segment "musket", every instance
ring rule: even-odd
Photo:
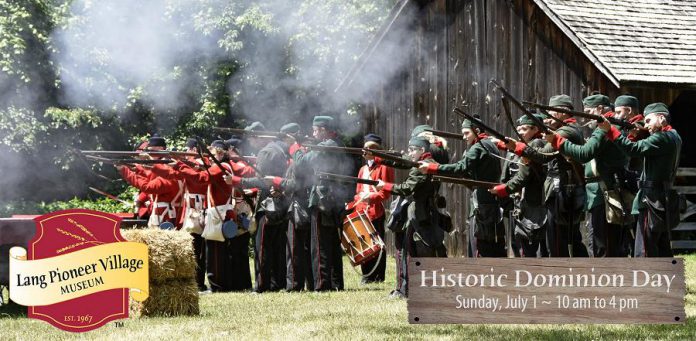
[[[544,110],[537,108],[537,112],[540,113],[546,117],[551,119],[557,123],[560,125],[558,126],[563,126],[567,124],[562,120],[555,117],[549,113],[545,110]]]
[[[533,115],[533,113],[528,110],[522,103],[523,103],[514,96],[501,84],[495,79],[491,79],[490,82],[494,84],[503,94],[503,98],[507,99],[513,103],[518,109],[522,111],[524,115],[528,117],[537,125],[542,129],[542,132],[546,133],[550,132],[547,126],[543,124],[543,122]]]
[[[223,172],[227,175],[233,175],[222,164],[213,153],[208,152],[208,155],[210,158],[220,169]],[[203,150],[209,150],[204,146],[206,146],[205,142],[201,137],[197,136],[195,136],[198,146],[198,151],[199,155],[202,160],[205,160],[202,153]],[[209,176],[212,178],[212,176],[208,168],[210,168],[208,166],[204,164],[204,167]]]
[[[230,133],[259,138],[286,138],[290,134],[280,132],[268,131],[255,131],[236,128],[214,127],[213,129],[214,131]]]
[[[419,163],[414,161],[408,160],[396,155],[377,150],[369,149],[362,149],[366,153],[383,159],[392,161],[396,163],[401,166],[409,168],[418,167]]]
[[[255,156],[230,156],[230,159],[235,162],[242,161],[250,163],[255,163],[257,159],[257,157]]]
[[[504,97],[506,97],[517,107],[524,112],[527,112],[526,108],[525,108],[519,100],[514,96],[501,84],[496,80],[491,78],[490,82],[492,83],[503,93]]]
[[[347,176],[338,174],[319,172],[316,174],[318,179],[323,180],[339,182],[365,184],[375,186],[380,182],[376,180],[366,179],[357,177]]]
[[[459,114],[472,121],[483,130],[486,131],[498,139],[507,143],[511,140],[503,134],[485,124],[479,119],[465,112],[459,108],[455,106],[454,111],[455,113]]]
[[[319,152],[340,153],[346,153],[351,154],[360,155],[364,154],[363,148],[350,147],[328,146],[305,144],[303,146],[310,150],[321,151]],[[392,155],[393,156],[400,156],[403,154],[399,151],[387,150],[389,151],[380,150],[380,152]]]
[[[525,143],[524,139],[523,138],[517,130],[516,127],[514,120],[513,120],[509,105],[509,101],[505,95],[504,95],[502,96],[501,97],[501,102],[505,112],[507,118],[509,123],[521,142]]]
[[[337,153],[346,153],[351,154],[362,155],[363,153],[362,148],[349,147],[329,146],[325,146],[310,144],[305,144],[301,146],[308,148],[306,149],[313,150],[322,152]]]
[[[87,159],[95,161],[100,162],[115,164],[166,164],[176,162],[176,160],[168,159],[133,159],[129,158],[127,159],[123,158],[119,159],[113,159],[95,156],[90,155],[86,155]]]
[[[638,129],[643,128],[623,120],[617,119],[613,117],[608,117],[586,113],[568,109],[563,107],[555,107],[532,102],[524,101],[525,104],[531,107],[537,108],[548,111],[554,111],[567,114],[573,116],[594,120],[598,122],[602,122],[605,120],[609,121],[611,124],[620,126],[621,128],[630,129]]]
[[[227,175],[233,175],[227,168],[223,167],[223,165],[221,161],[212,153],[206,149],[207,154],[214,163]],[[257,174],[258,176],[263,177],[263,173],[259,171],[259,169],[249,163],[248,162],[248,166],[252,168]],[[201,137],[196,137],[197,142],[199,146],[205,145],[205,144]],[[208,167],[204,165],[204,166],[208,172],[209,175]],[[201,152],[201,156],[202,158],[202,154]]]
[[[433,180],[441,182],[457,184],[464,185],[471,188],[477,188],[475,187],[486,188],[492,188],[495,186],[499,185],[499,183],[489,182],[469,179],[463,178],[457,178],[435,175],[434,174]]]
[[[195,157],[199,155],[196,153],[192,153],[180,151],[170,151],[166,150],[156,151],[143,151],[139,152],[135,151],[116,151],[94,150],[81,150],[80,153],[87,155],[106,155],[129,156],[133,155],[135,156],[143,154],[156,155],[161,155],[177,157],[189,157],[187,156]]]
[[[445,138],[449,138],[462,140],[464,139],[464,135],[463,134],[455,133],[444,131],[432,129],[425,129],[425,131],[430,132],[434,135],[437,136]]]
[[[119,202],[130,207],[134,207],[134,204],[126,201],[106,192],[100,190],[93,187],[87,187],[91,190],[108,198]]]

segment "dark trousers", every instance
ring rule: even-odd
[[[406,286],[406,280],[407,274],[403,271],[405,266],[404,262],[404,258],[406,257],[404,245],[405,239],[405,232],[401,231],[394,233],[395,258],[396,272],[396,285],[395,290],[400,292],[405,293],[407,289]]]
[[[285,288],[286,284],[286,256],[285,251],[287,239],[286,238],[286,230],[287,222],[282,222],[278,224],[268,224],[266,217],[262,216],[258,221],[258,227],[255,238],[255,262],[256,286],[255,291],[259,293],[266,291],[278,291]]]
[[[292,220],[288,223],[287,232],[287,237],[288,243],[286,249],[286,289],[289,291],[300,291],[304,289],[306,284],[307,290],[314,290],[314,281],[312,275],[311,242],[311,226],[304,226],[300,227],[295,225]]]
[[[206,240],[206,267],[208,280],[212,291],[217,292],[240,291],[252,288],[249,261],[249,245],[250,235],[246,233],[232,239],[222,242]]]
[[[540,236],[533,236],[531,239],[525,236],[517,234],[515,235],[514,239],[517,251],[515,255],[519,257],[542,257],[546,256],[545,249],[545,237],[546,233],[545,228],[541,228],[536,231]]]
[[[344,289],[342,254],[342,250],[340,246],[339,231],[340,227],[331,222],[322,222],[322,216],[318,209],[314,209],[311,216],[311,247],[312,269],[315,291],[340,290]]]
[[[409,228],[406,233],[402,234],[404,239],[401,245],[402,247],[400,261],[400,269],[398,272],[402,280],[396,280],[398,285],[397,290],[401,292],[404,296],[408,297],[409,290],[408,289],[408,283],[409,279],[408,274],[409,263],[412,257],[446,257],[446,254],[442,256],[441,252],[445,249],[440,245],[433,247],[426,244],[421,240],[415,241],[413,237],[414,233],[413,229]]]
[[[644,209],[639,211],[639,212],[636,230],[635,245],[635,257],[672,257],[673,255],[669,233],[669,231],[656,231],[652,229],[649,223],[648,214],[648,209]]]
[[[506,257],[507,253],[506,253],[504,236],[495,240],[484,240],[475,236],[476,216],[474,216],[469,219],[469,257]],[[496,235],[498,230],[501,230],[505,228],[502,224],[497,224]]]
[[[193,246],[194,256],[196,264],[196,281],[199,291],[203,291],[207,289],[205,284],[206,270],[206,262],[205,239],[199,234],[193,234],[192,232],[191,236],[193,237]]]
[[[589,219],[587,220],[588,234],[588,248],[594,257],[623,257],[629,255],[624,253],[621,244],[622,233],[624,229],[622,225],[609,224],[606,219],[606,208],[603,203],[589,210]]]
[[[386,262],[386,250],[382,250],[382,254],[363,264],[361,266],[363,277],[363,281],[368,282],[382,282],[385,280]],[[372,221],[372,224],[383,241],[385,237],[385,229],[384,225],[385,217],[383,216]]]
[[[551,257],[570,257],[569,246],[572,251],[572,257],[588,257],[587,249],[582,242],[582,237],[580,231],[580,223],[569,225],[556,223],[556,212],[552,205],[548,207],[548,223],[546,231],[547,233],[546,243],[548,252]],[[576,212],[579,216],[582,212]]]

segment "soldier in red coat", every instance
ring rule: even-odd
[[[208,281],[213,292],[241,291],[251,288],[251,278],[248,254],[249,233],[244,233],[234,236],[225,236],[224,241],[206,240],[206,265]],[[234,200],[232,187],[225,183],[224,176],[233,174],[233,168],[230,164],[227,154],[229,145],[219,139],[211,143],[209,150],[221,162],[222,168],[216,164],[211,165],[208,169],[200,170],[192,168],[181,161],[175,164],[175,169],[180,172],[187,181],[203,183],[207,185],[207,200],[209,208],[231,204]],[[232,221],[238,225],[238,218],[233,209],[229,207],[223,211],[215,211],[209,214],[220,214],[224,222]]]
[[[175,179],[171,179],[158,176],[153,170],[157,169],[162,170],[169,167],[165,165],[154,165],[149,171],[147,167],[139,166],[131,168],[119,164],[117,168],[126,182],[135,187],[148,196],[150,200],[149,210],[151,213],[148,225],[152,227],[164,227],[173,228],[177,220],[177,214],[176,209],[183,192],[183,186]],[[161,150],[166,149],[166,141],[159,136],[153,135],[148,142],[148,150]]]
[[[385,202],[390,196],[390,192],[383,190],[377,190],[375,186],[358,183],[356,187],[356,193],[353,201],[347,204],[348,209],[354,208],[356,212],[364,212],[370,220],[380,236],[384,241],[385,235],[385,229],[384,225],[385,217]],[[372,155],[367,154],[363,156],[367,163],[361,167],[358,174],[358,178],[373,180],[380,180],[387,183],[394,183],[394,169],[384,165],[380,165],[376,163]],[[386,262],[386,256],[383,254],[376,258],[371,260],[361,265],[363,276],[361,283],[364,284],[374,282],[383,282],[385,278]],[[382,149],[382,138],[375,134],[369,133],[364,138],[364,148],[378,150]]]
[[[184,188],[182,197],[181,212],[177,224],[177,229],[182,229],[191,234],[193,238],[193,243],[194,255],[197,264],[196,275],[196,281],[200,292],[207,292],[208,290],[205,284],[206,268],[205,245],[205,240],[201,235],[204,225],[205,212],[207,201],[207,194],[208,184],[200,181],[192,177],[186,177],[180,172],[171,167],[159,167],[152,170],[159,176],[169,179],[176,179],[184,183]],[[197,139],[191,138],[187,140],[185,147],[187,153],[198,153]],[[203,159],[192,157],[188,157],[188,161],[198,164],[203,165]]]

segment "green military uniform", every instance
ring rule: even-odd
[[[613,126],[607,137],[631,157],[644,157],[644,167],[640,180],[638,193],[633,203],[632,213],[637,215],[638,222],[636,232],[635,257],[671,257],[670,230],[676,226],[679,220],[677,196],[675,191],[671,189],[679,159],[682,141],[677,131],[668,126],[662,130],[652,134],[644,140],[632,142]],[[669,112],[666,105],[662,103],[654,103],[647,106],[644,111],[646,116],[652,113],[659,113],[669,118]]]
[[[288,224],[288,218],[289,198],[283,195],[277,196],[271,196],[270,189],[260,177],[241,179],[242,188],[259,188],[259,201],[255,216],[258,227],[255,236],[254,251],[256,280],[254,292],[261,293],[267,291],[278,291],[286,288],[286,256],[285,247],[287,243],[286,231]],[[270,176],[279,177],[284,176],[287,170],[289,156],[288,151],[289,146],[280,139],[269,143],[259,151],[256,165],[259,172],[258,176]]]
[[[504,228],[500,211],[500,206],[495,196],[482,188],[476,188],[472,192],[469,208],[469,257],[505,257]],[[501,167],[498,147],[488,138],[481,133],[477,142],[470,146],[459,162],[451,164],[441,164],[435,168],[429,169],[429,173],[443,175],[468,178],[474,180],[493,182],[499,181],[501,173]],[[470,120],[465,120],[462,124],[462,129],[469,128],[475,128]]]
[[[625,174],[625,178],[623,183],[625,191],[635,196],[638,190],[638,179],[643,168],[643,159],[640,157],[630,157],[628,165]],[[639,112],[640,108],[639,101],[636,97],[629,95],[621,95],[615,99],[614,103],[616,107],[630,107],[635,116],[628,118],[628,122],[644,128],[644,117]],[[622,254],[629,255],[633,255],[634,253],[636,222],[634,218],[633,221],[626,229],[623,229],[624,234],[622,240]],[[631,141],[637,141],[646,138],[649,134],[646,130],[634,131],[624,128],[621,133]]]
[[[624,152],[611,142],[601,137],[604,133],[598,128],[582,146],[567,141],[561,144],[559,151],[564,155],[569,157],[578,162],[586,164],[585,169],[588,180],[585,186],[587,198],[585,209],[589,212],[588,227],[588,245],[594,257],[608,257],[627,256],[621,246],[621,239],[628,234],[627,230],[631,219],[624,219],[624,224],[614,224],[607,221],[606,216],[606,204],[605,191],[613,191],[620,194],[628,190],[622,186],[629,158]],[[629,203],[620,202],[621,208],[625,209],[625,215],[630,215],[628,208]]]
[[[309,197],[314,180],[314,172],[311,164],[298,162],[303,159],[305,152],[297,142],[288,148],[292,159],[284,178],[277,178],[276,181],[286,196],[290,197],[289,221],[287,230],[286,265],[286,290],[291,291],[301,291],[305,289],[314,291],[314,283],[312,270],[311,245],[311,221],[309,205]],[[281,128],[282,132],[293,134],[299,133],[299,126],[287,124]]]
[[[566,257],[571,256],[580,257],[587,256],[587,249],[582,243],[579,225],[583,218],[583,208],[586,196],[583,185],[584,175],[582,169],[578,164],[569,161],[562,155],[556,152],[553,146],[547,143],[540,149],[528,147],[515,152],[534,161],[547,165],[547,177],[544,183],[544,199],[547,207],[548,221],[546,243],[549,254],[553,257]],[[564,121],[565,124],[556,130],[557,134],[576,144],[583,144],[584,140],[575,120],[571,118]],[[555,106],[572,108],[572,102],[569,96],[565,95],[552,96],[549,102],[549,106]]]
[[[525,159],[511,152],[510,156],[503,168],[503,173],[501,179],[502,185],[497,186],[498,196],[503,197],[510,195],[514,201],[514,208],[510,212],[510,222],[514,227],[515,255],[525,257],[534,257],[542,254],[545,247],[541,247],[545,240],[547,220],[547,214],[544,202],[544,183],[546,176],[546,171],[542,164]],[[538,136],[528,142],[532,148],[543,148],[545,142]],[[518,125],[537,125],[534,121],[524,116],[518,120]],[[542,121],[542,117],[537,117]]]
[[[432,180],[432,176],[420,173],[415,167],[410,170],[407,178],[400,184],[385,184],[384,189],[394,195],[409,198],[403,230],[403,241],[401,245],[401,261],[399,274],[402,278],[396,281],[401,284],[396,289],[402,296],[408,296],[408,263],[410,257],[434,257],[445,256],[443,247],[444,231],[439,226],[435,215],[436,209],[434,200],[440,186]],[[409,145],[424,148],[426,152],[417,160],[433,164],[434,160],[429,152],[430,143],[426,138],[414,137],[409,141]],[[391,163],[375,159],[381,163],[389,165]]]
[[[344,204],[352,199],[353,188],[347,185],[321,181],[315,181],[310,191],[308,206],[311,214],[311,244],[314,291],[339,290],[344,290],[342,255],[340,244],[339,231],[342,227],[342,222],[345,211]],[[332,153],[316,151],[312,151],[300,156],[295,155],[299,169],[312,169],[315,174],[322,172],[347,175],[354,175],[354,162],[345,153]],[[313,126],[325,127],[334,130],[333,118],[326,116],[315,116]],[[317,144],[321,146],[343,146],[339,139],[327,139]]]

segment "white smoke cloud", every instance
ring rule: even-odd
[[[186,92],[204,80],[194,72],[195,65],[233,59],[241,66],[228,83],[228,91],[232,100],[231,115],[265,122],[272,128],[277,128],[287,120],[298,119],[306,123],[314,115],[324,113],[345,116],[349,103],[369,100],[376,90],[405,64],[412,28],[398,25],[372,54],[368,64],[359,72],[359,85],[337,92],[333,91],[350,70],[375,33],[374,28],[386,19],[391,0],[379,0],[372,3],[349,1],[296,0],[292,1],[271,0],[230,2],[226,0],[130,0],[108,1],[76,0],[71,7],[74,16],[66,26],[52,34],[57,50],[52,59],[59,68],[64,100],[69,106],[93,106],[103,110],[121,110],[137,96],[157,111],[176,114],[176,109],[190,104],[191,98]],[[218,12],[238,15],[253,7],[250,17],[268,15],[273,29],[258,31],[238,21],[239,32],[219,32],[224,23],[217,27],[209,22]],[[355,128],[355,117],[346,117],[347,127]],[[177,65],[189,66],[178,70]]]
[[[177,65],[193,65],[197,62],[212,57],[222,58],[222,52],[214,36],[195,32],[194,27],[195,14],[199,4],[196,0],[179,0],[175,1],[157,0],[141,1],[137,0],[102,1],[78,0],[72,4],[73,17],[65,28],[55,31],[52,38],[59,51],[53,57],[60,70],[61,80],[67,103],[73,106],[94,106],[101,109],[117,109],[127,105],[134,96],[141,96],[159,110],[175,109],[185,104],[186,98],[182,93],[197,75],[183,73]]]

